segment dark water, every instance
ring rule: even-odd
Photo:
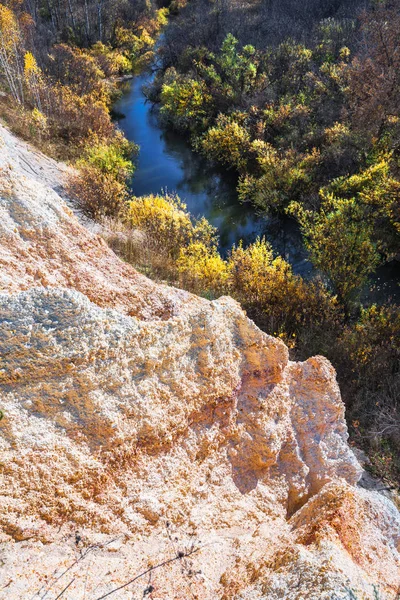
[[[124,85],[123,94],[115,106],[115,112],[120,115],[118,123],[127,138],[140,146],[137,168],[131,186],[132,191],[136,196],[162,192],[177,193],[186,204],[189,211],[195,216],[205,216],[210,223],[218,228],[220,237],[220,249],[223,254],[233,245],[243,240],[244,244],[252,243],[258,235],[265,235],[277,253],[284,257],[293,267],[295,273],[307,277],[313,273],[313,268],[308,258],[298,227],[295,222],[289,219],[267,219],[256,216],[253,207],[239,202],[236,191],[236,183],[234,175],[213,167],[202,157],[193,151],[188,139],[160,126],[157,112],[151,103],[147,102],[141,88],[150,82],[151,75],[145,74],[135,78]],[[390,300],[400,301],[400,263],[396,261],[379,268],[363,291],[362,298],[365,302],[382,302]]]
[[[144,75],[134,79],[126,86],[126,90],[114,109],[126,116],[118,122],[128,139],[134,141],[140,146],[137,168],[131,185],[133,193],[138,196],[153,193],[165,192],[176,193],[185,203],[193,216],[205,216],[214,226],[218,227],[221,240],[221,247],[225,249],[240,239],[251,241],[262,231],[265,223],[255,215],[252,209],[239,203],[236,193],[234,177],[225,176],[208,165],[206,160],[192,150],[187,140],[174,132],[160,128],[157,112],[142,94],[142,86],[148,82],[150,76]]]
[[[218,228],[220,239],[220,249],[224,255],[230,247],[242,240],[246,244],[253,242],[258,235],[266,235],[276,250],[293,264],[297,272],[305,274],[311,270],[296,224],[290,220],[266,220],[256,215],[253,207],[239,202],[236,190],[236,180],[234,175],[210,166],[206,159],[193,151],[188,139],[172,131],[164,129],[160,125],[157,112],[151,103],[147,102],[142,92],[142,87],[150,81],[150,75],[146,74],[135,78],[124,86],[123,95],[115,106],[115,113],[125,116],[117,121],[126,137],[140,146],[137,168],[131,186],[133,193],[137,196],[162,192],[177,193],[193,216],[205,216],[210,223]]]

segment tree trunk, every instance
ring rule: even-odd
[[[88,4],[87,0],[85,0],[85,25],[87,41],[87,44],[90,45],[90,24],[89,15]]]
[[[76,28],[74,14],[73,12],[71,0],[68,0],[68,5],[71,18],[72,26],[72,28],[75,35],[76,33]]]
[[[103,37],[103,27],[102,14],[103,0],[99,0],[97,4],[98,20],[99,36],[99,40],[102,41]]]

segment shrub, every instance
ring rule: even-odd
[[[327,274],[341,302],[348,307],[368,278],[382,260],[396,256],[399,248],[400,214],[398,206],[400,183],[390,176],[391,155],[383,155],[374,159],[369,167],[350,177],[341,177],[334,180],[326,187],[320,190],[320,211],[308,211],[299,203],[292,203],[289,210],[298,218],[314,265]]]
[[[393,376],[400,376],[400,311],[398,306],[381,306],[373,305],[362,309],[359,319],[353,324],[347,325],[340,336],[340,345],[342,350],[346,355],[351,376],[348,382],[357,387],[368,388],[370,392],[384,392],[389,382],[393,380]]]
[[[51,123],[53,134],[70,142],[75,152],[79,152],[77,146],[88,140],[90,136],[94,133],[100,138],[105,139],[112,137],[115,131],[109,113],[107,103],[91,94],[83,96],[79,96],[71,89],[58,83],[51,90],[51,106],[48,112],[49,123]]]
[[[315,149],[307,154],[300,154],[290,150],[279,152],[270,144],[256,139],[251,145],[251,150],[258,164],[259,176],[245,175],[241,177],[238,187],[239,196],[242,201],[250,201],[260,209],[266,212],[274,211],[281,212],[287,207],[290,201],[297,198],[301,199],[311,195],[314,170],[320,160],[320,153]]]
[[[379,257],[372,239],[372,228],[364,219],[362,210],[355,200],[340,200],[331,205],[324,204],[319,213],[314,213],[298,211],[307,246],[310,251],[313,264],[327,274],[340,301],[346,306],[353,300],[369,276],[375,269],[379,262]]]
[[[291,267],[283,258],[274,256],[271,246],[265,239],[258,239],[246,249],[241,245],[232,249],[228,263],[230,275],[230,289],[232,294],[244,307],[259,326],[270,334],[283,337],[290,347],[294,347],[297,338],[305,327],[321,325],[334,317],[336,310],[335,304],[319,282],[307,283],[301,277],[294,275]]]
[[[135,169],[131,160],[132,154],[138,152],[138,147],[134,144],[127,141],[120,132],[117,132],[110,141],[100,140],[97,136],[93,135],[87,145],[84,157],[77,162],[78,167],[89,165],[98,169],[104,174],[108,174],[115,178],[118,182],[123,183],[133,174]]]
[[[218,118],[215,126],[209,129],[200,142],[200,149],[207,157],[226,165],[237,168],[239,171],[245,168],[246,164],[246,155],[250,148],[250,136],[246,129],[230,117],[221,114]]]
[[[133,228],[138,229],[146,234],[150,244],[156,248],[162,253],[171,256],[177,257],[181,248],[190,242],[192,227],[190,216],[186,211],[186,206],[182,203],[178,197],[168,196],[159,196],[152,195],[138,198],[139,197],[132,198],[129,202],[123,219]]]
[[[201,242],[194,242],[187,247],[181,249],[177,263],[178,271],[180,275],[180,284],[185,288],[199,294],[204,294],[215,297],[226,291],[229,274],[227,263],[221,257],[215,247],[210,247]]]
[[[114,216],[121,211],[127,198],[127,194],[126,185],[117,180],[113,175],[103,172],[99,169],[90,165],[86,165],[81,167],[78,173],[70,176],[67,182],[66,189],[69,196],[75,201],[77,206],[83,213],[91,218],[98,219],[103,216]]]
[[[41,141],[42,137],[48,135],[48,121],[44,114],[40,112],[37,108],[34,108],[31,114],[31,136],[34,137],[35,135],[39,138],[39,142]]]
[[[371,461],[374,474],[385,479],[391,485],[398,485],[400,474],[399,448],[400,444],[400,307],[396,306],[378,306],[374,305],[362,310],[358,319],[353,323],[349,323],[342,327],[336,344],[332,341],[329,356],[337,368],[339,381],[348,410],[347,414],[353,439],[367,450]]]
[[[166,72],[165,82],[162,86],[161,93],[161,100],[162,104],[161,113],[165,120],[178,129],[195,129],[207,116],[211,99],[208,93],[204,82],[199,82],[193,79],[177,76],[175,71],[172,69]]]
[[[157,196],[151,195],[144,197],[130,199],[124,215],[124,221],[132,227],[140,230],[146,234],[148,245],[161,254],[169,258],[178,259],[181,249],[187,247],[194,242],[200,242],[207,247],[216,246],[216,236],[215,229],[204,219],[196,221],[192,219],[190,214],[186,210],[186,205],[176,196]]]

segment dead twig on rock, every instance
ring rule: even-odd
[[[80,553],[80,556],[69,565],[61,574],[54,578],[54,576],[57,570],[54,571],[53,576],[53,581],[50,581],[47,586],[42,586],[42,588],[32,596],[31,600],[43,593],[44,594],[40,596],[40,600],[44,600],[54,586],[63,577],[72,569],[79,563],[82,561],[92,552],[103,547],[105,547],[113,542],[119,538],[114,538],[103,545],[99,544],[93,544]],[[67,589],[66,587],[62,593]]]
[[[75,578],[74,577],[60,593],[55,599],[56,600],[58,600],[64,593],[72,584],[75,580]]]
[[[155,570],[179,560],[186,558],[200,551],[203,546],[186,553],[182,552],[178,552],[176,556],[151,567],[124,584],[95,599],[98,600],[102,600],[119,591],[127,587],[139,579],[152,572]]]

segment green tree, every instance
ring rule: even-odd
[[[335,198],[331,195],[322,192],[322,204],[319,212],[305,211],[298,202],[291,205],[292,214],[296,214],[300,222],[303,234],[314,265],[328,276],[340,301],[347,306],[379,263],[379,256],[372,240],[372,228],[369,223],[365,221],[363,210],[354,198],[348,200]]]
[[[196,129],[207,116],[212,98],[208,93],[204,82],[200,82],[190,78],[177,75],[172,68],[167,74],[166,78],[161,91],[161,100],[162,104],[161,113],[173,126],[179,129]]]
[[[245,168],[247,159],[246,155],[250,149],[250,137],[248,132],[245,127],[241,125],[236,121],[234,116],[227,116],[220,114],[215,125],[216,126],[210,128],[201,140],[199,146],[201,150],[207,157],[226,165],[234,167],[240,171]]]
[[[217,66],[220,68],[223,80],[229,82],[232,88],[233,94],[243,94],[251,91],[256,79],[257,73],[257,63],[255,59],[256,49],[251,45],[244,46],[242,52],[238,52],[238,41],[230,32],[226,37],[221,47],[221,51],[216,61]]]

